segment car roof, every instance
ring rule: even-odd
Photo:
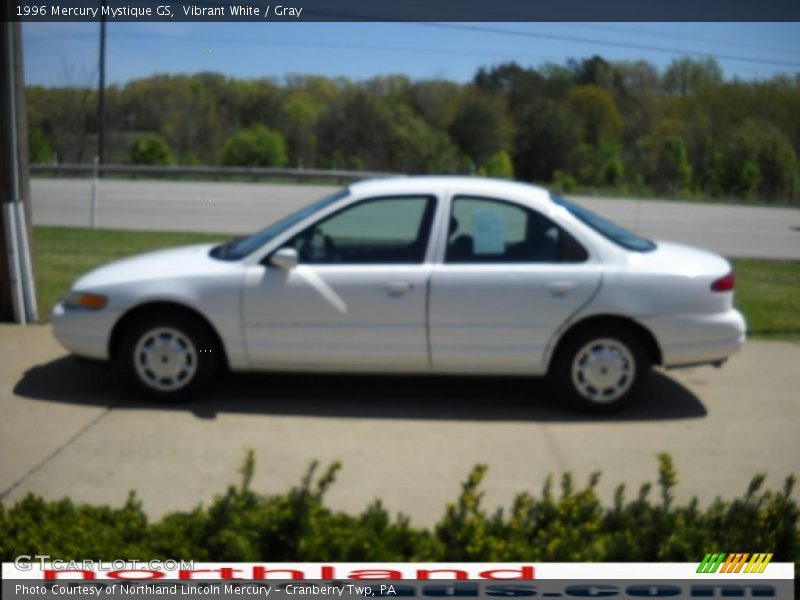
[[[375,179],[367,180],[354,183],[349,186],[351,192],[359,194],[395,194],[434,193],[448,191],[463,194],[471,194],[502,198],[507,195],[511,199],[523,197],[528,200],[549,202],[550,198],[549,192],[544,188],[528,184],[506,180],[481,177],[457,176],[410,176]]]

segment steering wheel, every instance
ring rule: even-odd
[[[339,252],[330,236],[323,234],[323,240],[325,251],[325,258],[324,262],[329,263],[342,263],[342,257],[340,252]]]
[[[312,264],[321,264],[338,263],[342,261],[341,254],[336,247],[332,239],[319,228],[313,228],[308,234],[302,237],[298,250],[298,254],[301,262]]]

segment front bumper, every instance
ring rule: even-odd
[[[53,309],[51,316],[52,327],[54,335],[61,345],[76,355],[99,360],[109,360],[109,344],[112,328],[120,315],[118,311],[108,308],[93,310],[67,308],[60,301]]]
[[[715,363],[723,361],[740,350],[746,340],[746,325],[743,315],[735,308],[722,313],[661,316],[641,319],[642,324],[649,328],[655,336],[661,349],[664,367],[673,367],[694,364]]]

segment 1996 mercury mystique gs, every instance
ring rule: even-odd
[[[204,389],[220,369],[524,375],[549,375],[560,397],[583,409],[600,412],[618,409],[634,398],[652,364],[672,367],[707,363],[720,364],[743,345],[746,333],[743,317],[733,306],[734,277],[729,262],[715,254],[675,244],[644,239],[543,189],[518,183],[464,177],[413,177],[360,182],[309,206],[251,236],[216,245],[198,245],[150,253],[109,264],[81,277],[53,313],[53,330],[60,343],[79,356],[114,361],[141,392],[161,400],[181,399]]]

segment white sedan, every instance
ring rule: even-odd
[[[321,200],[251,236],[216,245],[197,245],[150,253],[112,263],[82,276],[53,311],[53,330],[60,343],[75,354],[118,364],[141,392],[161,400],[182,399],[206,388],[219,370],[270,370],[551,376],[558,396],[581,408],[602,413],[618,409],[635,397],[652,364],[671,367],[710,363],[719,365],[743,345],[746,333],[743,317],[733,306],[734,277],[729,262],[713,253],[675,244],[649,241],[541,188],[518,183],[463,177],[411,177],[360,182]]]

